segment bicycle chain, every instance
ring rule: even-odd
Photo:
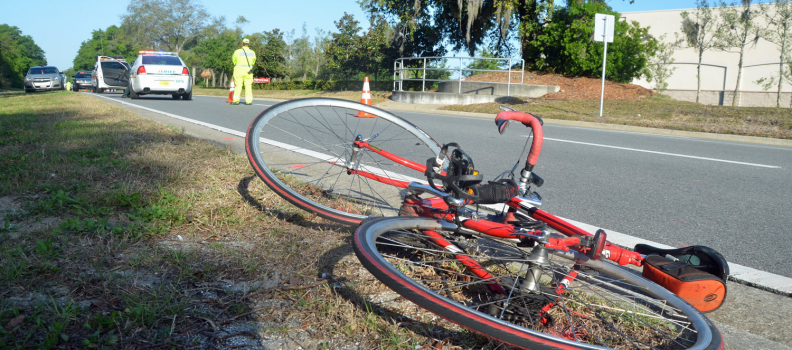
[[[520,295],[519,301],[519,306],[513,295],[511,299],[514,301],[507,304],[507,296],[500,294],[494,295],[495,303],[491,304],[487,314],[512,323],[527,322],[534,326],[538,322],[545,326],[552,326],[554,320],[552,316],[542,310],[542,307],[554,301],[545,295],[537,294],[526,294]],[[504,305],[506,308],[505,313],[504,310]]]

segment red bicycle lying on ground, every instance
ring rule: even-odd
[[[604,229],[592,234],[539,209],[541,198],[534,190],[545,182],[532,171],[541,151],[543,136],[541,119],[530,114],[510,110],[499,113],[495,120],[501,135],[512,121],[520,122],[533,130],[527,161],[518,174],[515,167],[485,185],[470,156],[454,143],[442,146],[416,126],[386,111],[349,101],[315,98],[283,102],[263,111],[251,124],[245,139],[248,157],[257,174],[277,193],[298,207],[340,223],[361,224],[354,234],[354,249],[362,264],[384,284],[421,307],[469,329],[510,344],[535,349],[723,349],[722,337],[701,311],[712,311],[723,303],[728,267],[720,254],[702,246],[666,250],[640,245],[631,250],[609,243]],[[374,118],[357,118],[358,112],[370,113]]]

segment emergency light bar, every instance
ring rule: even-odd
[[[178,55],[174,52],[155,51],[151,50],[147,50],[143,51],[139,51],[139,54],[154,55],[172,56],[176,56]]]

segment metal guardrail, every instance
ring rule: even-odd
[[[510,96],[510,86],[513,84],[523,84],[524,80],[524,71],[525,65],[523,59],[507,58],[462,57],[405,57],[394,60],[394,90],[403,91],[403,81],[422,81],[422,92],[425,91],[426,82],[459,81],[459,94],[462,94],[462,83],[466,81],[463,77],[463,72],[498,72],[508,74],[508,81],[505,83],[500,82],[478,81],[472,81],[479,83],[484,82],[494,84],[503,84],[507,85],[507,96]],[[464,60],[489,60],[504,61],[508,62],[508,71],[500,70],[468,69],[463,67]],[[459,73],[459,76],[456,80],[450,79],[426,79],[426,71],[447,71]],[[459,60],[459,68],[436,68],[427,66],[427,60]],[[409,62],[405,68],[405,61],[417,61],[422,61],[422,67],[411,67]],[[410,78],[409,71],[418,71],[422,72],[422,78]],[[520,83],[512,82],[511,77],[513,73],[520,73]],[[520,70],[512,70],[513,62],[520,62]]]

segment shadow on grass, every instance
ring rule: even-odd
[[[354,281],[342,276],[357,276],[357,273],[349,273],[339,268],[339,262],[344,261],[347,256],[355,255],[352,246],[352,237],[346,237],[344,245],[326,251],[318,260],[321,265],[317,269],[331,277],[331,286],[336,292],[340,296],[366,315],[372,315],[382,320],[384,324],[393,325],[406,330],[420,337],[424,337],[429,344],[423,343],[434,348],[464,348],[481,347],[487,343],[496,344],[494,341],[472,332],[449,328],[438,324],[434,321],[429,322],[416,320],[396,309],[385,306],[358,292],[355,287],[361,281]],[[358,263],[354,267],[361,269],[365,269]],[[429,310],[423,312],[430,314]],[[369,279],[375,279],[369,275]],[[498,346],[493,344],[493,348]]]
[[[252,207],[262,212],[268,213],[283,221],[303,227],[322,230],[331,230],[343,232],[350,232],[351,226],[336,223],[326,220],[320,223],[306,220],[303,214],[305,212],[301,210],[295,213],[283,211],[277,208],[268,208],[249,193],[249,188],[250,182],[258,178],[255,174],[241,179],[237,186],[237,191],[245,202]]]

